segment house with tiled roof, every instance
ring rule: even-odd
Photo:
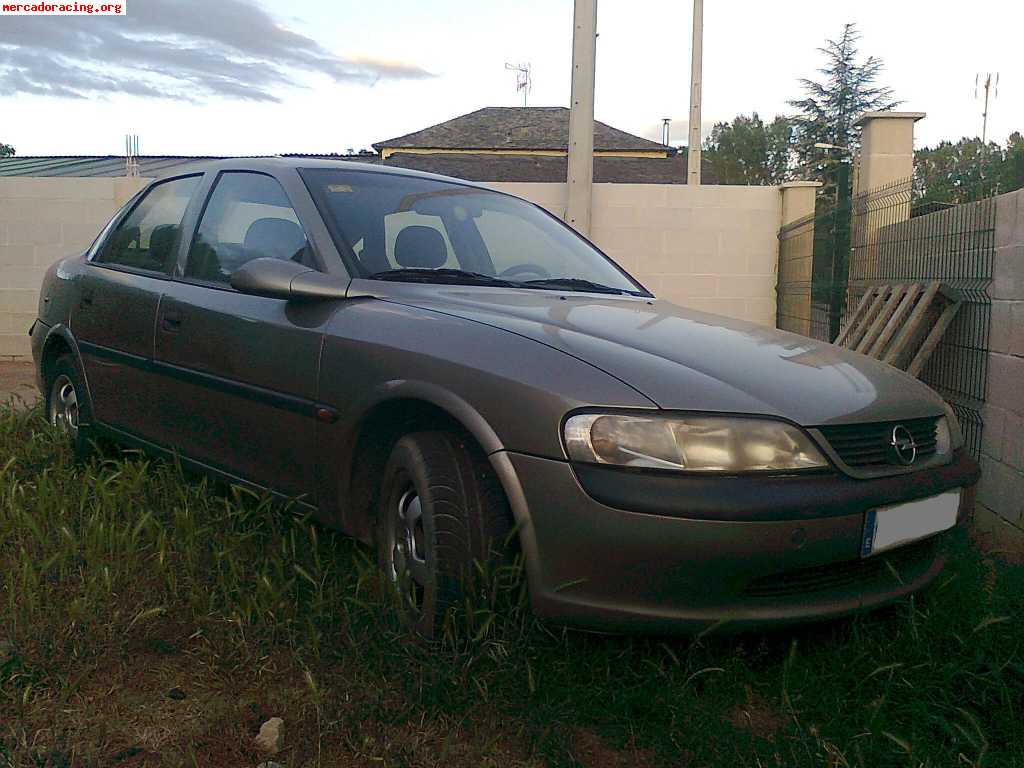
[[[564,107],[487,107],[420,130],[372,144],[383,163],[483,182],[565,182],[567,170],[569,109]],[[594,125],[594,182],[685,184],[686,180],[685,158],[673,147],[635,135],[595,120]],[[705,182],[712,182],[705,173]]]
[[[374,143],[374,151],[350,155],[285,154],[289,157],[325,158],[390,165],[481,182],[537,182],[564,183],[567,175],[569,109],[562,107],[488,107],[414,132]],[[594,120],[594,182],[603,183],[686,184],[686,156],[675,148],[636,135]],[[81,177],[122,176],[127,173],[124,156],[53,156],[49,157],[13,157],[0,159],[0,176],[62,176]],[[197,161],[221,158],[211,156],[143,156],[136,158],[139,176],[152,177],[166,174]],[[706,184],[716,183],[706,164],[701,176]]]
[[[373,147],[385,160],[394,153],[430,154],[476,153],[508,155],[563,156],[567,154],[570,110],[565,107],[486,107],[412,133],[375,143]],[[594,154],[600,156],[665,158],[676,154],[675,148],[631,134],[595,120],[594,125]]]

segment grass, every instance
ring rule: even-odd
[[[262,761],[251,745],[260,723],[274,715],[286,720],[286,748],[274,759],[287,766],[758,766],[1024,766],[1024,571],[988,561],[959,541],[954,564],[927,593],[871,615],[805,628],[731,638],[601,637],[565,631],[534,622],[514,584],[498,592],[490,607],[456,616],[444,641],[431,645],[411,640],[394,624],[365,548],[314,524],[303,515],[237,489],[220,489],[184,475],[172,464],[130,455],[78,465],[36,412],[0,407],[0,766],[245,766]]]

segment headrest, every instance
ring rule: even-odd
[[[255,220],[249,227],[244,238],[243,249],[252,254],[252,258],[267,257],[289,260],[304,248],[306,240],[302,229],[294,222],[285,219],[268,217]]]
[[[175,238],[177,233],[178,227],[171,224],[166,224],[155,227],[150,234],[149,245],[149,258],[155,261],[165,262],[170,253]]]
[[[448,255],[445,240],[439,231],[430,227],[419,225],[413,225],[402,229],[396,239],[394,249],[394,259],[400,266],[408,268],[416,268],[435,269],[440,267],[447,261]]]

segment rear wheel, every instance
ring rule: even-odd
[[[48,421],[66,435],[71,443],[77,458],[84,459],[93,453],[94,449],[91,426],[91,416],[82,377],[73,357],[69,354],[63,354],[54,361],[48,373],[46,395],[46,410]]]
[[[396,589],[399,613],[406,624],[427,638],[439,635],[446,611],[463,600],[475,571],[474,562],[490,566],[503,562],[512,521],[504,494],[486,458],[464,437],[450,432],[419,432],[402,437],[395,445],[384,471],[376,519],[378,565]]]

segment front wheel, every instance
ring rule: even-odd
[[[396,589],[402,621],[420,634],[431,639],[440,633],[446,612],[465,598],[468,578],[474,573],[474,563],[492,565],[503,561],[511,529],[511,518],[505,496],[486,458],[462,436],[447,432],[420,432],[404,436],[396,442],[384,471],[376,520],[378,565]]]

